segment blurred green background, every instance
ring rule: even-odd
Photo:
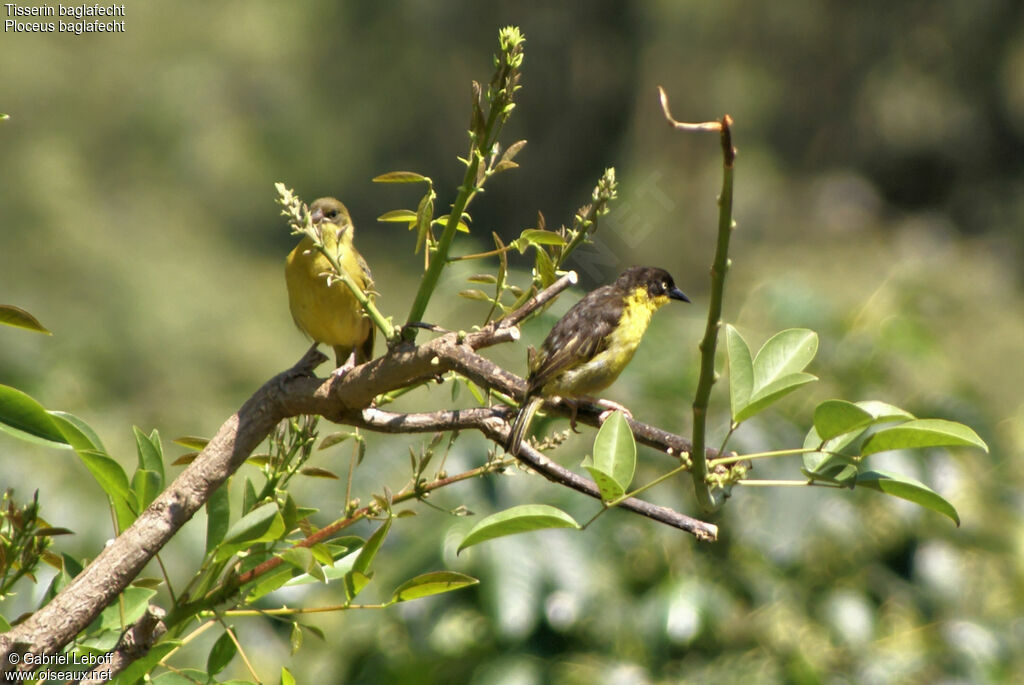
[[[1024,675],[1024,400],[1024,310],[1020,268],[1024,249],[1024,5],[1015,0],[875,2],[471,2],[128,2],[124,35],[3,34],[0,43],[0,159],[0,301],[27,308],[55,333],[51,339],[0,327],[0,381],[89,421],[125,466],[135,462],[131,424],[171,436],[212,433],[265,379],[295,362],[307,346],[288,315],[281,264],[293,241],[274,203],[273,181],[283,181],[307,200],[333,193],[349,204],[386,313],[405,318],[421,263],[403,226],[375,222],[386,210],[414,206],[416,189],[373,185],[376,174],[405,168],[432,176],[444,207],[461,177],[471,79],[488,80],[499,26],[517,24],[527,36],[523,88],[503,142],[528,139],[518,170],[498,176],[473,206],[474,231],[455,251],[488,250],[490,231],[512,238],[544,214],[550,228],[570,220],[606,166],[616,166],[621,198],[575,266],[588,289],[636,262],[666,267],[696,304],[660,313],[632,366],[608,393],[644,420],[686,433],[713,246],[720,159],[716,138],[672,134],[659,114],[656,85],[667,88],[676,118],[697,121],[732,114],[737,148],[736,232],[725,314],[755,347],[784,326],[808,326],[821,334],[815,384],[742,428],[733,447],[756,450],[800,445],[815,403],[831,397],[886,400],[918,414],[967,422],[990,444],[991,454],[942,450],[878,455],[873,464],[917,476],[955,503],[964,525],[871,492],[740,489],[718,517],[722,541],[703,545],[678,532],[614,511],[580,536],[554,532],[511,538],[454,556],[454,547],[474,521],[423,507],[393,528],[372,587],[382,593],[419,571],[448,567],[483,579],[478,587],[381,612],[330,614],[311,620],[328,634],[290,658],[286,631],[252,618],[236,623],[261,675],[273,682],[284,663],[304,682],[637,683],[655,682],[942,683],[1020,682]],[[0,435],[0,484],[27,498],[38,487],[47,520],[77,531],[59,549],[90,556],[110,531],[100,493],[72,455],[35,449]],[[587,518],[596,505],[521,473],[449,488],[432,501],[485,514],[524,500],[552,503]],[[356,485],[364,502],[385,484],[397,490],[407,477],[407,439],[373,437]],[[427,318],[448,328],[468,327],[485,316],[484,305],[451,297],[482,264],[451,271]],[[190,523],[164,556],[182,579],[202,547],[203,525]],[[345,504],[337,483],[303,483],[297,494],[330,521]],[[488,445],[467,435],[449,458],[448,472],[481,464]],[[652,491],[657,502],[695,512],[686,478]],[[577,296],[572,293],[523,332],[533,345]],[[448,388],[431,388],[403,401],[403,408],[448,404]],[[553,454],[575,468],[592,436],[588,431]],[[799,477],[796,460],[757,466],[756,477]],[[521,373],[526,356],[520,344],[488,353]],[[719,438],[727,427],[727,397],[719,386],[711,428]],[[338,592],[329,588],[277,601],[330,604]],[[664,458],[642,449],[640,479],[667,468]],[[9,617],[33,605],[32,589],[0,608]],[[349,452],[324,452],[322,466],[344,472]],[[181,663],[201,666],[206,654],[199,644]]]

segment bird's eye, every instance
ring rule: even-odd
[[[667,281],[663,281],[661,284],[661,291],[662,293],[666,292],[670,289],[670,285]]]
[[[329,209],[325,214],[326,217],[330,219],[334,219],[338,217],[339,213],[337,209]]]

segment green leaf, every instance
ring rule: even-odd
[[[358,555],[354,553],[355,549],[363,544],[363,540],[353,536],[346,536],[338,539],[344,545],[329,545],[334,553],[334,565],[322,569],[327,580],[332,581],[345,578],[351,573],[356,559]],[[321,578],[312,576],[308,574],[301,574],[287,580],[286,586],[292,587],[314,583],[320,583],[324,582]],[[370,576],[366,576],[368,582]]]
[[[610,476],[618,485],[622,491],[628,490],[634,476],[636,463],[636,444],[630,427],[622,411],[614,411],[604,422],[599,429],[594,441],[592,466]]]
[[[816,428],[812,426],[805,438],[803,447],[807,449],[820,448],[820,452],[807,453],[803,455],[804,468],[808,471],[817,474],[828,472],[837,460],[843,464],[848,463],[849,459],[836,454],[841,452],[860,437],[870,425],[895,421],[903,421],[915,419],[913,415],[900,408],[890,404],[878,401],[864,401],[855,403],[857,407],[874,417],[870,424],[857,427],[823,441]]]
[[[145,435],[137,426],[133,426],[133,432],[136,440],[139,468],[155,472],[159,475],[161,489],[165,478],[163,453],[158,431],[154,429],[149,436]]]
[[[916,419],[899,425],[880,430],[866,440],[860,452],[865,456],[889,450],[947,446],[968,446],[977,447],[988,452],[987,444],[970,428],[960,423],[939,419]]]
[[[156,497],[162,491],[162,483],[159,474],[153,471],[145,469],[138,469],[133,476],[131,486],[132,491],[135,496],[135,500],[137,507],[137,511],[141,511],[148,507]]]
[[[255,508],[257,495],[255,489],[255,487],[251,479],[246,478],[243,489],[243,505],[241,511],[244,512],[250,512]]]
[[[205,506],[207,515],[206,544],[205,552],[209,553],[213,550],[223,541],[229,528],[230,510],[230,503],[227,481],[212,493]]]
[[[843,487],[854,488],[855,479],[859,472],[858,466],[844,457],[834,457],[828,464],[820,467],[815,471],[800,469],[810,481],[828,483]]]
[[[200,451],[205,448],[209,441],[208,439],[200,437],[190,436],[184,436],[173,439],[172,442],[188,449]]]
[[[413,253],[417,255],[426,243],[429,234],[434,212],[434,194],[431,189],[420,201],[416,214],[417,242]]]
[[[589,464],[589,459],[584,461],[583,465],[587,470],[598,487],[603,502],[607,503],[618,499],[624,495],[625,490],[619,482],[610,474],[600,469]]]
[[[541,287],[545,288],[555,282],[556,278],[555,267],[550,256],[544,248],[538,247],[536,251],[535,264],[536,271],[540,279]]]
[[[533,245],[552,245],[562,247],[566,245],[566,241],[557,233],[545,230],[532,228],[523,230],[520,235],[519,239]]]
[[[372,579],[372,574],[368,575],[356,570],[350,570],[344,577],[344,585],[348,601],[354,599],[369,583]]]
[[[282,667],[281,672],[281,676],[280,685],[296,685],[296,681],[293,675],[284,667]]]
[[[922,483],[903,475],[878,471],[867,471],[857,476],[856,485],[865,487],[909,501],[942,514],[953,520],[959,528],[960,519],[956,509],[946,500]]]
[[[279,556],[286,562],[301,571],[310,575],[323,583],[327,583],[327,579],[324,574],[323,570],[316,561],[312,552],[308,547],[292,547],[280,553]]]
[[[153,577],[138,577],[130,583],[132,587],[139,587],[149,589],[157,589],[163,585],[165,581],[161,578]]]
[[[501,156],[501,161],[512,161],[514,158],[521,150],[525,146],[527,142],[526,140],[519,140],[509,146]]]
[[[339,480],[339,476],[328,470],[317,467],[306,467],[300,470],[300,474],[310,477]]]
[[[497,277],[491,274],[485,273],[473,275],[467,278],[467,282],[482,284],[496,284],[498,281]]]
[[[67,442],[50,415],[36,400],[21,391],[7,385],[0,385],[0,429],[20,439],[61,448],[67,447]]]
[[[843,463],[847,463],[849,458],[839,454],[842,450],[866,431],[867,427],[860,428],[840,435],[823,442],[816,430],[812,425],[805,438],[803,448],[808,449],[818,449],[822,451],[810,452],[803,454],[803,463],[806,471],[815,473],[824,472],[831,462],[841,459]]]
[[[387,212],[377,218],[378,222],[408,223],[410,229],[414,226],[417,220],[417,214],[411,210],[403,209],[398,209]]]
[[[473,527],[458,547],[457,552],[476,544],[503,536],[551,528],[580,528],[579,524],[568,514],[561,510],[549,505],[519,505],[486,517]]]
[[[815,332],[807,329],[787,329],[775,335],[762,346],[753,361],[754,387],[753,394],[782,378],[802,371],[814,358],[818,345],[818,337]]]
[[[459,292],[458,295],[464,298],[474,300],[491,302],[491,298],[488,294],[478,289],[467,289]]]
[[[478,584],[480,580],[461,573],[449,571],[440,571],[422,574],[403,583],[394,590],[390,602],[402,602],[447,592]]]
[[[18,307],[11,305],[0,305],[0,324],[3,324],[49,335],[53,334],[44,326],[30,313]]]
[[[169,654],[181,646],[182,641],[174,639],[163,639],[154,645],[140,658],[132,662],[122,671],[117,676],[117,683],[134,683],[148,673]]]
[[[237,552],[260,542],[277,540],[286,532],[284,522],[276,503],[270,502],[257,508],[235,523],[227,532],[223,546],[217,551],[216,561],[224,561]]]
[[[269,538],[265,537],[274,529],[275,518],[280,515],[277,503],[269,502],[258,507],[234,524],[229,530],[226,536],[227,543],[253,542],[265,539],[276,539],[276,536]]]
[[[388,518],[382,524],[364,544],[353,566],[353,570],[365,573],[369,570],[370,566],[381,546],[391,527],[392,519]]]
[[[855,430],[866,427],[874,422],[875,418],[871,413],[853,403],[842,400],[826,400],[815,407],[813,422],[818,435],[822,439],[827,440]]]
[[[134,522],[137,514],[137,502],[125,472],[118,462],[103,452],[89,449],[75,449],[80,459],[109,498],[116,514],[119,530],[124,530]]]
[[[87,632],[91,634],[102,632],[107,630],[120,632],[125,624],[129,624],[141,618],[148,608],[150,600],[158,593],[153,589],[129,586],[121,594],[118,600],[107,606],[91,624]]]
[[[205,683],[210,679],[208,674],[198,669],[185,668],[174,671],[169,671],[152,678],[148,685],[194,685],[197,683]],[[218,685],[226,685],[223,682]]]
[[[63,436],[65,442],[69,444],[75,449],[89,449],[106,453],[106,450],[97,434],[87,423],[78,417],[68,413],[59,411],[48,411]]]
[[[400,183],[431,182],[430,178],[414,172],[404,171],[395,171],[380,175],[372,179],[374,183]]]
[[[324,437],[321,442],[318,448],[319,450],[323,450],[345,441],[355,436],[355,433],[343,431],[333,433]]]
[[[80,457],[87,468],[107,495],[113,498],[120,498],[126,500],[134,499],[132,491],[126,474],[118,462],[105,453],[93,450],[83,450],[78,451]]]
[[[738,331],[732,325],[726,325],[726,346],[729,370],[731,412],[734,420],[741,410],[749,403],[753,388],[753,361],[748,346]]]
[[[903,409],[881,401],[870,400],[855,403],[857,406],[871,414],[874,418],[876,423],[895,421],[914,420],[915,416]]]
[[[734,421],[738,423],[750,418],[791,392],[806,384],[817,380],[817,377],[806,373],[793,373],[775,380],[767,385],[756,390],[749,403],[734,416]]]
[[[224,670],[232,660],[237,653],[237,645],[226,630],[216,641],[209,652],[206,667],[209,674],[214,675]]]
[[[295,577],[300,574],[291,566],[284,566],[262,577],[253,585],[245,586],[251,588],[246,595],[246,603],[252,603],[284,585]],[[311,582],[313,582],[312,576],[308,576]]]
[[[319,563],[329,567],[334,565],[334,558],[330,551],[329,547],[323,543],[318,543],[313,545],[309,548],[314,557]],[[362,539],[358,542],[362,543]]]
[[[437,218],[432,222],[442,227],[446,227],[448,220],[449,216],[443,216]],[[470,233],[470,230],[467,224],[462,221],[459,221],[456,228],[458,232]]]

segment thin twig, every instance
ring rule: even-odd
[[[433,432],[440,430],[476,429],[498,444],[504,444],[508,437],[509,427],[504,410],[487,408],[442,411],[430,413],[398,414],[372,408],[361,411],[359,416],[346,417],[347,421],[370,430],[392,433]],[[713,541],[717,539],[717,527],[712,524],[697,520],[670,509],[633,498],[626,498],[618,506],[693,534],[700,540]],[[553,481],[599,500],[601,496],[599,489],[593,482],[559,465],[528,444],[523,444],[519,458],[521,462]]]
[[[674,129],[683,131],[720,132],[723,152],[723,171],[722,188],[718,199],[719,209],[718,234],[715,253],[711,271],[711,286],[705,332],[699,347],[701,355],[700,374],[693,404],[693,425],[692,440],[694,457],[691,474],[697,499],[703,511],[714,511],[721,504],[711,493],[708,478],[708,466],[705,455],[706,420],[712,387],[716,379],[715,362],[718,332],[722,325],[722,312],[726,274],[729,268],[728,249],[734,225],[732,217],[733,189],[733,166],[735,154],[731,141],[731,118],[727,114],[718,122],[707,122],[700,124],[686,124],[676,121],[671,115],[665,90],[659,87],[659,95],[664,115]]]

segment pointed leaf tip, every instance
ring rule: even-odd
[[[856,485],[868,488],[909,501],[949,517],[959,527],[961,522],[958,513],[952,504],[922,483],[906,476],[889,472],[877,471],[868,471],[857,475]]]

